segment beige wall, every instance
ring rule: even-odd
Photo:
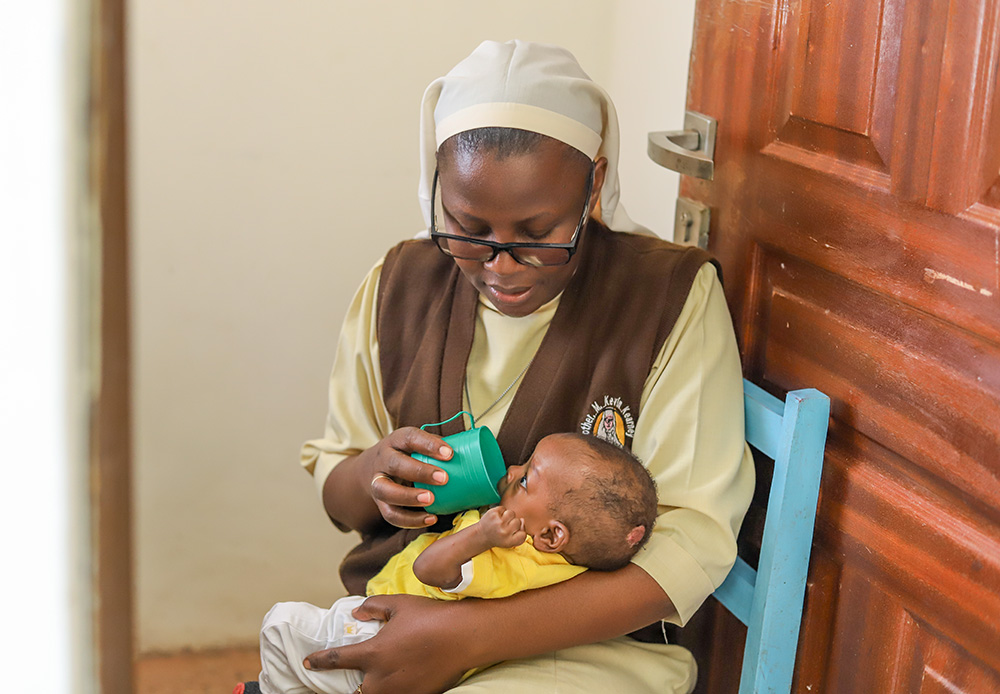
[[[342,593],[335,567],[353,538],[340,535],[325,520],[309,478],[297,465],[299,443],[322,432],[326,381],[339,324],[351,295],[368,268],[391,244],[419,230],[420,216],[416,201],[418,103],[424,87],[486,38],[522,38],[559,43],[570,49],[617,101],[623,125],[623,199],[634,217],[667,235],[677,180],[645,160],[645,131],[680,126],[693,2],[458,2],[336,2],[332,0],[207,0],[176,2],[131,0],[130,17],[131,214],[133,235],[136,578],[139,650],[145,652],[254,642],[261,615],[278,599],[329,603]]]

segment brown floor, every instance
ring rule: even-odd
[[[237,683],[248,680],[256,680],[260,670],[259,652],[257,647],[181,653],[168,655],[143,656],[138,659],[136,670],[136,693],[141,694],[230,694]]]

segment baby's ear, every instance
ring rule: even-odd
[[[643,538],[646,532],[646,528],[644,525],[640,525],[633,528],[627,535],[627,543],[629,547],[635,547]]]
[[[542,530],[533,537],[533,545],[538,551],[553,553],[564,551],[569,539],[569,533],[567,528],[562,522],[552,519],[544,526]]]

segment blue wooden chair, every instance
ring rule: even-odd
[[[714,593],[715,598],[748,627],[738,694],[786,694],[790,692],[803,608],[804,591],[811,548],[830,407],[829,397],[813,388],[789,392],[784,403],[744,379],[746,438],[750,445],[775,461],[757,571],[739,557],[725,581]]]

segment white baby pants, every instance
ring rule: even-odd
[[[259,682],[262,694],[351,694],[363,680],[363,672],[356,670],[333,670],[315,671],[307,670],[302,664],[306,656],[320,650],[361,642],[374,636],[384,623],[377,621],[358,621],[350,613],[366,599],[360,596],[349,596],[339,600],[328,610],[308,603],[296,602],[277,603],[265,616],[260,633],[260,646],[262,667]]]

